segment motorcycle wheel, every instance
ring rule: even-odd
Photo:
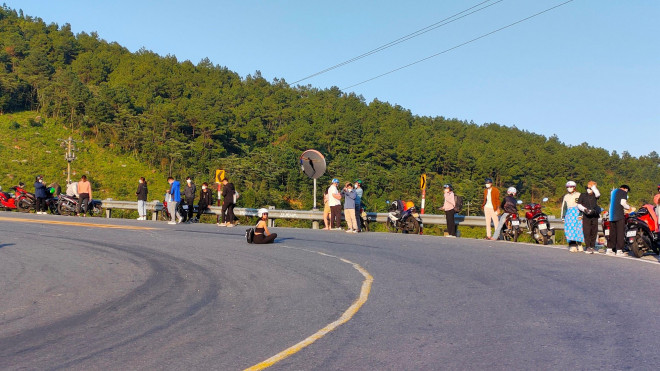
[[[75,207],[63,202],[59,204],[57,208],[60,215],[69,216],[74,215],[75,213]]]
[[[650,240],[645,237],[638,231],[637,235],[631,246],[631,250],[636,258],[640,258],[647,252],[651,249],[651,244]]]
[[[25,213],[29,212],[33,207],[33,204],[26,199],[24,198],[22,199],[20,199],[16,205],[18,210],[19,211]]]
[[[403,231],[404,233],[413,234],[419,234],[420,232],[420,226],[419,222],[413,217],[411,216],[406,219],[405,224]]]
[[[512,235],[513,242],[517,242],[520,234],[520,228],[516,228],[512,231],[513,233],[513,237]]]
[[[548,236],[541,233],[538,227],[535,227],[532,232],[535,242],[539,244],[547,245],[549,240]]]
[[[101,204],[93,204],[92,206],[91,204],[88,211],[90,216],[97,216],[101,215],[103,210],[102,209],[100,205]]]

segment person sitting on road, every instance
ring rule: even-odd
[[[264,244],[273,243],[277,237],[277,233],[270,233],[267,226],[268,216],[268,210],[264,208],[258,209],[258,216],[260,219],[255,228],[255,232],[253,242],[255,244]]]
[[[514,198],[517,193],[517,189],[514,187],[509,187],[507,190],[507,195],[502,202],[499,208],[504,211],[499,220],[498,225],[493,236],[493,240],[497,240],[499,237],[503,226],[506,221],[506,218],[511,214],[518,214],[517,204],[517,200]]]

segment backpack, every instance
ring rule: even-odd
[[[455,195],[455,205],[454,210],[456,213],[460,213],[462,211],[463,205],[463,197],[461,196]]]
[[[255,233],[255,229],[253,228],[248,228],[245,234],[247,243],[252,244],[254,239]]]

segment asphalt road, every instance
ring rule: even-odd
[[[342,316],[364,295],[365,278],[359,266],[374,278],[365,304],[346,322],[270,367],[274,370],[583,369],[657,369],[660,359],[656,346],[660,336],[659,295],[660,265],[655,257],[640,259],[567,253],[566,249],[500,242],[377,233],[349,234],[339,232],[275,228],[280,237],[274,245],[246,245],[243,234],[246,227],[222,228],[212,225],[170,225],[166,223],[1,213],[0,218],[0,370],[62,369],[97,370],[236,370],[251,367],[312,336]]]

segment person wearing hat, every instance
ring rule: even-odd
[[[357,226],[357,232],[362,232],[362,223],[361,212],[363,192],[362,185],[362,180],[355,180],[354,190],[356,194],[355,206],[355,210]]]
[[[625,217],[625,213],[636,210],[627,203],[628,194],[630,190],[629,186],[624,184],[612,191],[610,199],[609,217],[610,223],[610,234],[608,243],[607,254],[612,255],[624,256],[625,254],[623,250],[625,243],[625,228],[626,224]]]
[[[330,217],[331,225],[331,229],[337,230],[341,230],[341,199],[342,197],[338,190],[339,180],[335,178],[332,181],[331,185],[328,189],[328,203],[330,207],[331,211]]]
[[[258,209],[258,214],[259,220],[255,228],[255,232],[254,236],[253,243],[258,244],[266,244],[273,243],[277,237],[277,233],[270,233],[267,226],[268,216],[268,210],[264,208]]]
[[[455,198],[451,184],[445,184],[443,188],[444,188],[444,203],[442,209],[445,212],[447,224],[447,234],[450,236],[455,237],[456,235],[455,218],[454,220],[455,212],[455,207],[456,203]]]
[[[485,178],[485,186],[482,207],[484,211],[486,226],[486,240],[492,240],[491,233],[491,222],[496,230],[498,226],[498,217],[500,201],[500,193],[497,188],[492,186],[493,182],[491,178]]]
[[[569,251],[572,252],[585,251],[579,243],[584,241],[582,221],[580,219],[580,211],[578,207],[578,200],[581,194],[576,191],[576,184],[573,180],[566,183],[567,194],[563,198],[561,210],[561,217],[565,223],[564,230],[566,239],[569,245]]]
[[[518,214],[516,195],[517,195],[517,189],[512,186],[507,189],[507,194],[502,201],[499,207],[503,212],[500,217],[497,227],[492,238],[494,240],[498,240],[500,236],[502,228],[504,227],[507,217],[511,214]]]
[[[347,181],[341,193],[345,200],[344,207],[344,214],[347,225],[347,233],[358,233],[355,209],[356,204],[355,200],[357,196],[353,188],[353,184]]]
[[[589,181],[587,187],[587,192],[580,195],[577,202],[577,207],[583,214],[582,222],[584,239],[586,249],[585,253],[592,254],[595,252],[595,246],[598,235],[598,221],[601,210],[597,203],[600,196],[600,192],[597,188],[597,183],[594,181]]]

